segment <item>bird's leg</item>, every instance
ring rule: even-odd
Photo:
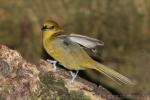
[[[72,78],[71,83],[74,81],[78,74],[79,70],[77,71],[75,72],[77,73],[72,73],[74,72],[70,71]]]
[[[56,67],[57,61],[48,59],[46,60],[53,65],[54,71],[56,71],[57,67],[57,65]]]

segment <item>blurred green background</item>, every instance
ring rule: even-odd
[[[125,75],[133,80],[137,83],[135,87],[119,86],[113,82],[102,76],[102,78],[96,80],[108,85],[110,87],[124,95],[127,96],[130,94],[139,95],[150,95],[150,77],[149,79],[150,71],[150,0],[33,0],[9,0],[11,1],[4,0],[0,0],[0,44],[4,44],[10,47],[10,48],[18,50],[29,62],[39,60],[43,56],[41,27],[44,21],[50,19],[54,20],[60,24],[66,31],[82,34],[92,37],[97,38],[105,42],[104,46],[99,48],[99,53],[103,59],[103,63],[111,67],[124,75]]]

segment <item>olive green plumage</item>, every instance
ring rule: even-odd
[[[105,75],[111,79],[117,82],[121,82],[125,84],[133,85],[133,82],[131,81],[126,77],[111,69],[93,60],[87,53],[83,48],[84,47],[89,49],[93,49],[95,47],[99,45],[103,45],[104,44],[100,41],[96,39],[90,38],[85,36],[72,34],[69,34],[63,31],[56,22],[52,21],[46,21],[44,24],[42,29],[43,33],[43,44],[45,49],[48,53],[50,55],[56,59],[54,60],[56,60],[66,68],[70,70],[81,70],[90,69],[94,69]]]

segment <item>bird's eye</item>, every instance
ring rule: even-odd
[[[55,26],[44,26],[43,25],[42,30],[48,29],[51,30],[55,28]]]

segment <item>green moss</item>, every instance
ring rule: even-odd
[[[43,91],[42,89],[43,93],[42,91],[43,95],[46,95],[42,97],[46,98],[45,97],[47,98],[49,96],[52,98],[63,98],[65,96],[69,97],[67,96],[69,95],[66,87],[64,86],[63,81],[59,80],[55,80],[50,74],[46,74],[48,75],[45,75],[40,78],[43,86],[42,85],[43,89]]]
[[[52,77],[51,74],[45,74],[47,75],[42,75],[40,78],[41,82],[42,82],[41,86],[42,90],[39,96],[38,95],[36,99],[39,98],[41,98],[43,100],[47,99],[56,100],[90,100],[89,97],[85,96],[81,91],[73,91],[69,92],[67,88],[65,87],[64,82],[65,81],[59,80],[54,79],[53,75]]]
[[[90,97],[84,95],[83,92],[79,91],[71,91],[70,94],[71,100],[91,100]]]

